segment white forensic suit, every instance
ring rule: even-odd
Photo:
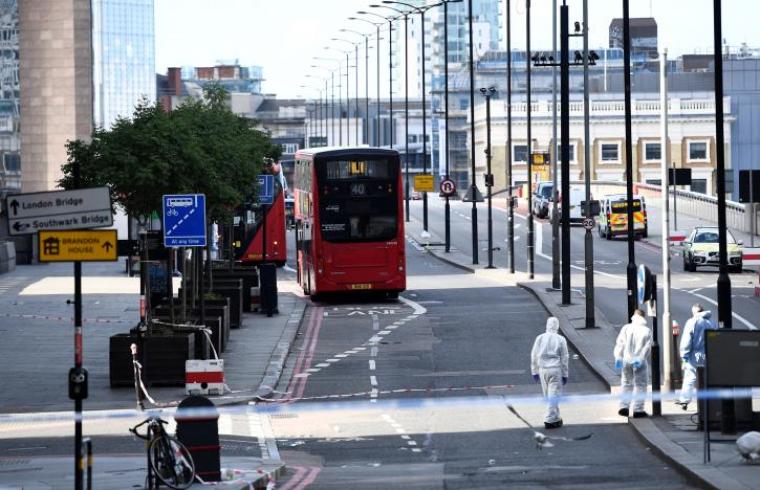
[[[559,398],[562,394],[563,378],[568,379],[569,365],[568,350],[567,343],[564,337],[558,334],[559,328],[559,323],[556,317],[547,318],[546,333],[541,334],[536,338],[532,348],[531,357],[531,374],[539,376],[547,406],[545,422],[551,424],[561,420],[559,409]]]
[[[628,409],[632,399],[631,393],[635,392],[635,398],[633,402],[633,414],[644,412],[648,378],[648,363],[652,342],[652,332],[645,317],[634,314],[631,318],[631,323],[624,325],[619,332],[614,350],[614,355],[617,365],[622,361],[622,369],[621,378],[622,392],[620,404],[620,409]]]

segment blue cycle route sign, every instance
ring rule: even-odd
[[[163,195],[163,230],[165,247],[205,247],[207,243],[206,238],[206,217],[205,194],[185,194],[183,195]]]
[[[259,204],[271,205],[274,201],[274,176],[269,174],[258,175],[258,194],[257,199]]]

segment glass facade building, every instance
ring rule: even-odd
[[[109,128],[118,118],[131,116],[137,103],[143,98],[154,102],[156,91],[155,67],[154,0],[92,0],[93,50],[94,122],[97,127]]]
[[[19,125],[20,109],[19,75],[19,29],[18,6],[17,0],[0,0],[0,189],[19,189],[21,184],[20,177],[20,130]]]

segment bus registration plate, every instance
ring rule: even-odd
[[[353,284],[351,285],[351,289],[356,290],[365,290],[372,289],[372,285],[368,283],[364,283],[362,284]]]

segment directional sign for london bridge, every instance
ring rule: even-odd
[[[113,225],[113,219],[108,186],[74,190],[19,194],[8,196],[6,201],[9,218],[8,223],[10,235],[34,234],[42,230],[66,230],[108,227]]]

